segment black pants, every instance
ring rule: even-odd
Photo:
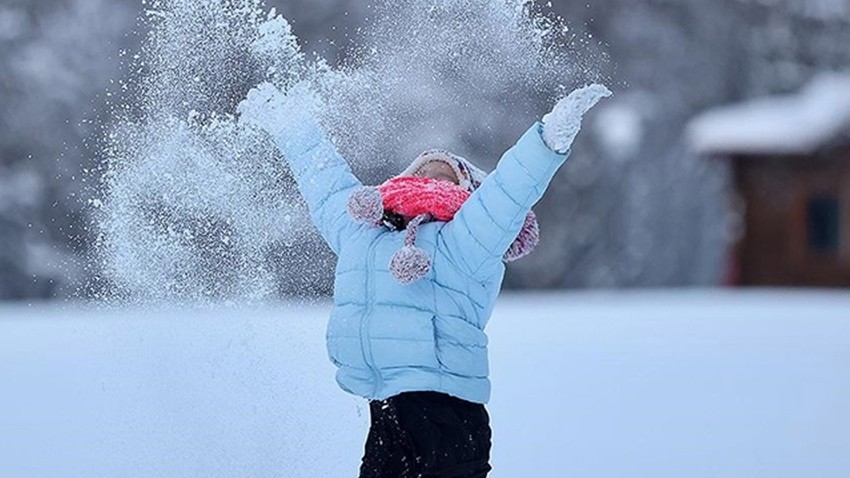
[[[434,392],[405,392],[385,400],[369,402],[371,423],[360,471],[360,478],[485,478],[490,470],[489,460],[491,441],[491,432],[488,413],[483,405],[466,401],[446,394]]]

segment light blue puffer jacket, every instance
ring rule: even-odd
[[[338,257],[334,287],[334,305],[327,331],[327,348],[331,360],[338,368],[336,380],[345,391],[370,399],[384,399],[405,391],[440,391],[472,402],[487,403],[489,396],[487,337],[484,331],[499,293],[505,270],[502,257],[522,228],[527,211],[542,197],[553,176],[569,155],[552,152],[541,138],[542,123],[536,123],[501,158],[495,170],[470,197],[452,221],[425,223],[417,233],[416,245],[429,253],[433,263],[427,277],[406,286],[396,281],[388,268],[392,255],[404,245],[405,233],[363,224],[352,219],[346,211],[349,194],[362,186],[319,127],[309,121],[275,139],[287,160],[320,234]]]

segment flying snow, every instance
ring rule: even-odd
[[[564,21],[545,14],[529,0],[382,0],[368,5],[371,13],[357,46],[342,64],[333,66],[303,51],[289,21],[259,0],[145,0],[142,23],[149,29],[140,51],[124,66],[128,76],[121,85],[125,95],[113,107],[114,123],[103,152],[108,170],[96,215],[100,232],[98,249],[111,288],[106,298],[164,299],[262,299],[280,293],[282,278],[316,270],[293,266],[310,262],[317,244],[302,203],[282,157],[267,136],[238,124],[234,109],[251,87],[266,80],[284,91],[305,80],[319,90],[324,106],[320,120],[353,168],[370,171],[404,164],[421,142],[460,143],[468,129],[485,130],[496,129],[537,95],[555,99],[572,87],[594,78],[578,78],[574,49],[565,38]]]

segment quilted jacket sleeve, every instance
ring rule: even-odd
[[[560,154],[548,149],[542,138],[542,123],[537,122],[527,131],[514,146],[504,153],[495,169],[469,198],[455,216],[442,230],[441,235],[451,257],[473,277],[483,279],[490,275],[521,230],[527,213],[542,197],[554,175],[565,162],[571,152]]]
[[[341,244],[345,237],[362,226],[347,213],[347,200],[351,193],[362,185],[352,172],[348,164],[340,155],[333,144],[314,120],[309,117],[275,138],[276,144],[287,160],[300,192],[307,203],[312,221],[323,238],[335,254],[339,254]]]

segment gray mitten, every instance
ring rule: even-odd
[[[605,86],[598,84],[593,84],[576,90],[558,102],[550,113],[544,116],[543,139],[547,146],[554,151],[563,154],[569,150],[581,127],[581,122],[584,115],[603,98],[612,96],[612,92]]]

